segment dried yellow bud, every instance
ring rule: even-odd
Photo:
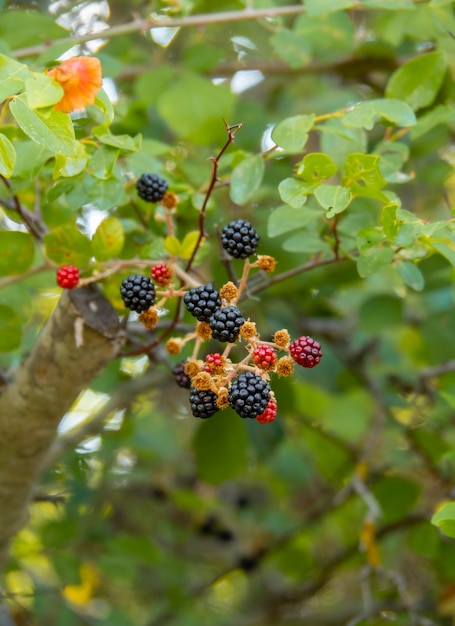
[[[177,195],[172,192],[166,192],[163,197],[161,201],[161,203],[164,207],[168,209],[172,209],[176,207],[179,201],[179,199]]]
[[[294,363],[291,357],[285,356],[278,360],[276,367],[276,371],[279,377],[284,377],[289,376],[293,374],[294,370]]]
[[[287,347],[290,341],[290,336],[287,330],[285,329],[281,329],[283,330],[276,331],[273,338],[275,343],[278,347],[283,348]]]
[[[250,321],[246,321],[242,326],[240,330],[240,334],[243,338],[247,340],[257,336],[256,324],[255,323]]]
[[[170,338],[165,345],[166,350],[172,355],[174,355],[179,354],[182,348],[183,344],[182,340],[177,338]]]
[[[212,385],[212,379],[209,373],[205,372],[199,372],[191,381],[192,386],[199,390],[207,390],[211,389]]]
[[[217,406],[221,409],[227,408],[229,406],[228,395],[228,389],[224,387],[221,387],[218,392],[217,399],[216,404],[217,402]]]
[[[159,319],[158,311],[155,307],[151,307],[145,311],[139,316],[139,320],[147,329],[151,329],[155,328],[157,324]]]
[[[274,257],[266,255],[259,255],[257,261],[257,267],[268,273],[269,273],[273,272],[276,266],[276,261]]]
[[[229,303],[237,299],[239,294],[238,289],[233,282],[230,281],[223,285],[219,292],[222,299],[226,300]]]
[[[202,361],[196,360],[192,359],[194,360],[189,360],[184,366],[184,370],[187,375],[191,378],[195,377],[201,370],[203,365]]]
[[[206,322],[198,322],[196,326],[196,331],[197,337],[203,340],[205,340],[210,339],[212,335],[212,331],[208,323]]]

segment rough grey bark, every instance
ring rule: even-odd
[[[0,398],[0,573],[4,567],[9,542],[12,537],[26,522],[29,503],[47,453],[54,439],[60,420],[69,409],[77,397],[116,355],[125,338],[115,310],[94,285],[63,293],[55,310],[44,326],[33,349],[16,370],[12,379],[3,389]]]

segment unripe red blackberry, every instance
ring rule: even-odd
[[[244,318],[239,309],[233,305],[218,310],[207,320],[212,331],[212,337],[222,342],[234,343],[238,337],[241,327],[245,322]]]
[[[162,200],[168,188],[167,182],[156,174],[142,174],[136,183],[137,192],[140,198],[147,202],[156,203]]]
[[[268,345],[260,344],[255,347],[252,354],[253,362],[260,368],[264,370],[268,370],[272,368],[275,364],[277,357],[276,353],[273,347]]]
[[[249,371],[239,374],[239,376],[232,382],[229,392],[229,405],[243,418],[255,418],[266,410],[271,396],[271,390],[270,385],[259,376]]]
[[[221,307],[221,299],[218,291],[210,284],[192,288],[186,293],[183,299],[187,309],[190,313],[200,321],[208,321],[211,316]]]
[[[186,374],[185,369],[186,360],[185,360],[178,363],[172,368],[172,372],[175,380],[178,386],[183,388],[190,389],[191,385],[191,381],[190,377]]]
[[[200,418],[205,419],[210,417],[216,413],[219,410],[217,404],[217,395],[210,390],[198,390],[191,386],[190,399],[190,404],[193,415]]]
[[[157,283],[162,286],[168,285],[171,281],[173,277],[173,272],[171,267],[164,263],[160,263],[152,267],[150,271],[152,279]]]
[[[318,364],[322,357],[322,353],[320,344],[312,338],[308,336],[302,336],[292,342],[289,347],[290,354],[294,361],[305,368],[312,368]]]
[[[212,354],[208,354],[205,358],[206,362],[204,366],[204,371],[210,373],[214,373],[218,370],[223,368],[224,360],[222,356],[218,353],[214,353]]]
[[[77,267],[70,265],[59,268],[56,275],[57,283],[62,288],[71,290],[78,286],[80,275],[79,270]]]
[[[269,423],[274,421],[277,413],[277,403],[275,399],[271,397],[266,408],[264,412],[256,417],[256,420],[260,423]]]
[[[222,229],[221,238],[222,246],[231,257],[243,259],[255,254],[259,241],[260,237],[249,221],[240,218],[229,223]]]
[[[120,290],[123,301],[126,307],[138,313],[142,313],[155,303],[155,287],[148,276],[138,275],[131,274],[128,278],[123,280],[121,284]]]

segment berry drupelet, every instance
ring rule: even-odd
[[[184,302],[188,311],[200,321],[208,321],[211,316],[221,307],[221,299],[218,291],[210,284],[192,288],[184,295]]]
[[[217,400],[217,395],[210,390],[198,390],[191,386],[190,399],[190,404],[193,415],[200,418],[205,419],[213,416],[218,411]]]
[[[270,385],[259,376],[249,371],[239,375],[232,383],[229,392],[229,405],[243,418],[250,418],[254,419],[259,415],[263,414],[267,408],[271,395],[271,390]]]
[[[122,281],[120,290],[123,301],[126,307],[138,313],[142,313],[151,307],[155,302],[155,287],[148,276],[131,274],[128,278]]]
[[[167,182],[156,174],[142,174],[136,183],[137,192],[140,198],[147,202],[156,203],[162,200],[168,188]]]
[[[231,257],[245,259],[255,253],[259,242],[260,237],[249,221],[240,218],[229,223],[222,229],[221,238],[222,246]]]
[[[312,368],[318,364],[322,357],[322,353],[320,344],[312,338],[308,336],[302,336],[292,342],[289,347],[290,355],[296,363],[306,368]]]
[[[239,309],[236,306],[232,305],[218,310],[207,320],[212,331],[212,337],[222,342],[235,343],[241,328],[245,321],[243,316]]]
[[[76,266],[68,265],[62,267],[58,269],[56,277],[58,285],[65,289],[74,289],[78,285],[80,277],[79,270]]]

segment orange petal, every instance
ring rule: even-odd
[[[67,113],[76,110],[81,110],[86,106],[94,103],[96,95],[102,84],[102,70],[100,61],[94,57],[80,56],[63,61],[60,65],[53,68],[46,73],[60,84],[64,91],[64,95],[60,101],[55,105],[55,110]]]

